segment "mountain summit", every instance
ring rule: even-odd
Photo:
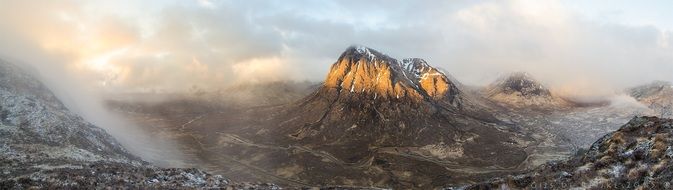
[[[550,90],[541,83],[536,80],[529,74],[525,72],[515,72],[501,78],[490,85],[489,85],[485,91],[486,96],[493,101],[508,104],[515,106],[533,106],[542,107],[551,106],[555,107],[567,105],[568,103],[564,100],[552,94]]]
[[[359,46],[351,46],[346,50],[332,66],[323,87],[323,93],[334,93],[341,98],[348,99],[359,96],[363,94],[370,99],[399,100],[426,101],[445,101],[451,104],[458,105],[459,101],[457,98],[460,93],[456,85],[449,80],[444,74],[437,69],[428,65],[425,60],[418,58],[412,58],[400,60],[395,59],[370,48]]]
[[[494,84],[490,90],[489,94],[493,95],[500,94],[516,94],[523,97],[546,96],[551,96],[551,92],[545,87],[526,72],[515,72],[499,80]]]

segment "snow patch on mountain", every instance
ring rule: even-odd
[[[571,105],[563,99],[555,95],[541,83],[534,79],[530,74],[523,72],[515,72],[503,77],[502,77],[484,89],[485,96],[493,101],[517,107],[546,107],[548,108],[553,107],[557,108]]]
[[[324,88],[341,92],[342,90],[347,91],[358,96],[367,96],[375,100],[381,99],[386,100],[398,99],[402,100],[407,99],[418,101],[434,100],[435,101],[447,101],[452,104],[456,104],[459,91],[457,87],[441,72],[437,69],[429,65],[425,60],[418,58],[411,58],[399,60],[367,47],[361,46],[353,46],[348,48],[332,66],[328,76],[324,84]]]

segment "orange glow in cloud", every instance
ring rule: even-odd
[[[279,75],[279,73],[285,73],[287,69],[283,66],[286,65],[285,61],[277,57],[271,57],[273,58],[253,59],[235,64],[232,67],[233,72],[236,73],[236,81],[240,83],[254,83],[263,81],[268,80],[279,80],[282,76]]]

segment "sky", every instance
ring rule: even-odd
[[[465,84],[485,85],[510,72],[521,71],[528,72],[557,92],[573,96],[607,95],[624,88],[657,80],[673,81],[673,12],[669,10],[673,5],[672,1],[592,1],[576,0],[450,1],[356,0],[294,1],[252,0],[240,1],[218,0],[118,0],[112,1],[66,0],[45,1],[29,0],[0,0],[0,59],[39,68],[44,75],[76,81],[75,85],[108,92],[163,92],[184,91],[194,88],[216,89],[235,84],[288,80],[323,81],[329,67],[349,45],[365,45],[397,58],[419,57],[444,70]]]

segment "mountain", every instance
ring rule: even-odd
[[[370,48],[362,47],[349,47],[332,66],[322,87],[302,101],[289,108],[290,118],[301,117],[278,127],[297,140],[320,143],[338,141],[348,141],[357,142],[358,149],[369,149],[365,145],[379,146],[416,145],[425,145],[441,142],[452,145],[455,141],[451,134],[457,135],[461,131],[480,131],[480,133],[498,136],[496,139],[506,138],[488,127],[482,122],[498,122],[487,113],[479,111],[444,74],[421,59],[416,58],[397,60]]]
[[[460,106],[459,90],[456,87],[447,77],[438,70],[430,66],[422,59],[416,58],[404,59],[401,61],[394,59],[375,50],[364,47],[350,47],[341,55],[337,63],[333,64],[320,93],[337,94],[337,98],[344,99],[361,98],[374,99],[379,98],[383,100],[408,100],[418,102],[422,101],[437,100],[447,103],[452,104],[456,107]]]
[[[385,170],[410,170],[409,163],[419,161],[408,161],[401,163],[399,157],[381,153],[384,150],[409,150],[409,154],[418,154],[441,163],[450,160],[470,166],[488,166],[508,168],[515,167],[524,160],[526,154],[521,146],[512,140],[517,134],[516,130],[504,125],[465,94],[444,74],[421,59],[415,58],[398,60],[372,49],[364,47],[349,47],[332,66],[321,87],[302,100],[261,115],[271,115],[268,124],[260,124],[261,128],[249,127],[245,129],[244,138],[256,139],[257,143],[272,144],[288,144],[292,146],[300,146],[327,153],[335,159],[349,164],[366,163],[373,158],[396,166]],[[346,176],[350,183],[361,185],[368,184],[364,180],[382,180],[380,175],[391,175],[372,170],[368,176]],[[437,174],[429,170],[412,172],[414,180],[428,179]],[[389,184],[402,183],[393,179],[386,179]],[[258,134],[274,134],[263,138]],[[311,179],[310,175],[301,179]],[[397,179],[410,183],[414,182],[406,180]],[[440,164],[435,168],[444,168]],[[496,157],[489,155],[502,155]]]
[[[370,48],[354,46],[346,49],[332,65],[323,82],[299,100],[285,104],[250,107],[227,108],[190,113],[175,113],[156,110],[139,113],[121,111],[155,131],[160,131],[180,144],[183,150],[203,159],[207,170],[228,176],[239,181],[268,181],[289,187],[322,186],[365,187],[380,187],[402,189],[425,189],[443,186],[448,183],[459,183],[477,179],[485,179],[495,174],[518,169],[527,157],[525,149],[531,138],[519,132],[516,127],[498,120],[485,108],[476,102],[472,96],[465,93],[441,71],[421,59],[415,58],[398,60]],[[188,105],[184,110],[192,110],[192,105]]]
[[[90,124],[71,112],[41,83],[31,75],[14,65],[4,62],[0,62],[0,117],[2,126],[3,144],[8,151],[2,151],[12,156],[14,152],[19,155],[36,155],[31,159],[25,161],[42,161],[39,159],[52,159],[56,158],[63,159],[72,158],[96,160],[131,160],[136,159],[129,154],[109,135],[105,131]],[[60,152],[68,152],[71,154],[64,154]],[[50,155],[46,157],[37,155]]]
[[[542,84],[527,73],[523,72],[516,72],[508,75],[497,80],[485,89],[484,93],[488,99],[503,104],[516,107],[562,107],[567,106],[570,104],[561,98],[556,96]]]
[[[212,175],[196,169],[158,168],[132,155],[104,130],[93,125],[71,112],[59,101],[57,97],[36,78],[36,74],[28,69],[0,60],[0,166],[0,189],[31,189],[35,188],[62,189],[147,188],[202,188],[225,187],[244,187],[275,188],[270,184],[235,184],[220,176]]]
[[[673,156],[673,120],[654,117],[636,117],[616,131],[608,134],[598,140],[586,151],[564,161],[547,163],[532,171],[508,177],[495,179],[490,182],[463,187],[455,189],[537,189],[541,188],[548,189],[671,189],[671,182],[673,178],[673,164],[671,160]]]
[[[649,84],[644,85],[631,88],[626,90],[628,94],[654,111],[658,116],[663,117],[669,117],[673,116],[673,86],[670,82],[660,81],[656,81]]]

